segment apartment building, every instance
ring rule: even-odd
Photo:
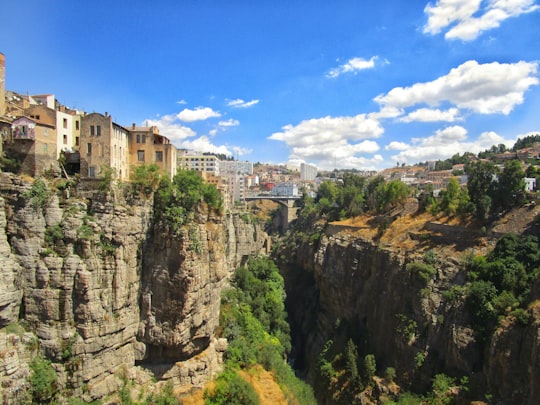
[[[184,150],[180,150],[182,151],[178,151],[177,158],[177,166],[179,170],[192,170],[209,173],[216,175],[220,175],[220,167],[222,162],[214,155],[204,155],[200,153]]]
[[[300,168],[300,180],[303,181],[314,181],[317,175],[317,167],[314,165],[303,163],[301,163]]]
[[[177,150],[167,137],[160,135],[157,126],[149,126],[139,127],[134,124],[127,129],[129,133],[129,157],[132,168],[146,164],[156,164],[160,169],[161,173],[167,175],[172,178],[176,175],[177,167]]]
[[[103,115],[99,113],[92,113],[82,117],[81,122],[80,145],[79,149],[80,153],[80,173],[81,177],[100,177],[103,170],[109,167],[113,169],[115,179],[122,181],[128,181],[130,172],[129,151],[129,133],[127,129],[113,122],[112,117],[107,113]]]

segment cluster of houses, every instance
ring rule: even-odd
[[[110,114],[90,113],[69,108],[58,102],[53,94],[35,95],[24,95],[5,89],[5,56],[0,52],[0,156],[17,164],[17,172],[35,177],[50,171],[56,172],[77,173],[84,179],[96,179],[102,176],[104,170],[111,170],[116,180],[127,182],[134,168],[141,165],[156,164],[163,174],[173,177],[179,169],[197,170],[207,182],[215,184],[232,201],[242,200],[255,192],[281,196],[299,196],[299,185],[314,184],[316,189],[317,180],[324,180],[318,176],[317,166],[303,163],[299,171],[292,173],[281,168],[269,167],[254,174],[253,162],[230,160],[220,160],[217,156],[178,149],[154,126],[121,125],[115,122]],[[451,177],[457,177],[462,185],[468,180],[463,165],[456,165],[450,170],[436,171],[429,166],[412,166],[391,168],[380,172],[386,179],[399,179],[404,183],[420,188],[431,183],[435,189],[444,189]],[[500,162],[510,159],[527,159],[540,156],[540,145],[515,152],[506,152],[495,157]],[[535,187],[535,179],[527,179],[527,188],[532,191]]]

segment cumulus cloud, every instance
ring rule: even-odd
[[[178,124],[176,115],[165,115],[156,120],[151,119],[145,120],[148,126],[157,126],[161,134],[165,136],[170,139],[172,143],[177,143],[187,138],[196,136],[196,132],[190,128],[182,125],[179,122]]]
[[[413,111],[409,113],[405,116],[400,119],[400,121],[405,122],[415,122],[413,121],[422,122],[454,122],[460,120],[459,111],[457,108],[451,108],[447,110],[434,109],[426,108],[420,108],[420,109]]]
[[[355,57],[351,59],[344,64],[330,70],[326,75],[327,77],[331,78],[335,78],[343,74],[348,73],[356,73],[362,70],[374,68],[378,59],[378,56],[374,56],[368,60],[359,57]]]
[[[468,140],[466,129],[460,126],[452,126],[438,130],[433,135],[423,138],[413,138],[409,144],[402,143],[398,143],[401,149],[389,147],[395,142],[393,142],[386,147],[387,150],[402,150],[397,154],[392,156],[391,159],[397,162],[415,163],[424,161],[433,160],[446,159],[457,153],[461,154],[466,151],[476,153],[489,149],[492,145],[503,144],[511,147],[515,141],[506,139],[494,132],[484,132],[478,136],[475,140]]]
[[[410,146],[403,142],[393,141],[389,144],[385,146],[385,150],[406,150],[410,148]]]
[[[219,154],[223,154],[229,156],[233,156],[233,152],[227,146],[223,145],[217,145],[213,144],[207,136],[202,136],[192,140],[184,141],[180,144],[181,148],[203,152],[207,152]]]
[[[236,156],[243,156],[251,154],[253,151],[253,149],[237,146],[232,146],[231,148]]]
[[[370,159],[357,157],[361,154],[373,154],[379,150],[379,144],[369,139],[381,137],[384,130],[378,121],[363,114],[351,117],[328,117],[306,120],[295,126],[287,125],[282,128],[283,131],[272,134],[268,139],[285,142],[291,149],[290,159],[316,162],[319,167],[324,161],[328,167],[339,162],[339,167],[360,167],[361,163]]]
[[[227,103],[228,106],[235,108],[247,108],[255,105],[259,103],[261,101],[257,99],[254,99],[250,101],[245,101],[242,99],[236,99],[234,100],[229,100]]]
[[[221,114],[208,107],[198,107],[193,110],[186,108],[177,114],[177,118],[182,121],[187,122],[191,122],[198,121],[221,116]]]
[[[180,116],[185,110],[178,114],[171,114],[162,116],[157,119],[149,119],[145,120],[145,125],[157,126],[160,133],[170,139],[177,148],[194,150],[200,152],[220,153],[230,156],[237,155],[235,156],[250,154],[252,150],[240,146],[220,145],[215,144],[210,140],[209,136],[215,136],[218,132],[218,130],[222,130],[239,125],[237,120],[232,119],[220,121],[215,128],[208,131],[208,135],[199,136],[196,131],[182,124]]]
[[[218,126],[221,128],[224,128],[237,126],[241,123],[238,120],[234,119],[229,119],[227,120],[218,122]]]
[[[445,39],[457,39],[468,41],[476,39],[482,32],[499,27],[504,20],[537,10],[539,6],[535,4],[535,0],[490,0],[483,2],[480,0],[438,0],[435,5],[429,4],[423,9],[428,16],[427,22],[422,32],[429,34],[437,34],[444,30],[448,29],[445,34]]]
[[[467,109],[480,114],[491,114],[500,113],[508,115],[516,105],[523,103],[525,91],[530,87],[539,83],[537,76],[538,68],[538,63],[534,62],[500,63],[496,62],[483,64],[470,60],[451,70],[446,76],[442,76],[430,82],[417,83],[409,87],[397,87],[385,94],[377,96],[374,100],[381,105],[381,110],[391,107],[399,109],[425,103],[432,108],[446,101],[460,109]]]

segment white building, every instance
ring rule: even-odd
[[[232,173],[239,173],[243,174],[252,175],[253,173],[253,163],[248,161],[220,161],[219,165],[220,169],[220,172],[225,173],[227,172]]]
[[[317,167],[314,165],[303,163],[301,163],[300,168],[300,177],[301,181],[314,181],[317,176]]]
[[[216,156],[210,155],[204,155],[200,153],[183,150],[184,151],[178,150],[177,155],[177,166],[178,170],[192,170],[209,173],[216,175],[220,174],[220,160]]]
[[[298,185],[294,183],[277,183],[272,189],[270,193],[272,196],[293,197],[297,197],[299,196]]]
[[[529,192],[531,192],[535,190],[536,186],[536,178],[527,178],[526,176],[525,181],[525,190]]]

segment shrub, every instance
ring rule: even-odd
[[[30,189],[22,194],[23,199],[29,202],[31,206],[37,209],[41,208],[45,208],[48,202],[50,197],[50,193],[44,180],[40,178],[35,180]]]
[[[415,262],[407,264],[406,269],[419,278],[424,284],[428,284],[431,279],[435,276],[437,272],[434,266],[430,264],[419,262]]]
[[[35,357],[30,365],[31,372],[30,379],[30,390],[33,400],[38,403],[49,402],[54,399],[58,391],[57,384],[57,380],[58,378],[56,372],[49,361],[41,357]]]
[[[249,405],[256,405],[260,404],[259,398],[253,387],[248,382],[242,378],[235,372],[227,369],[216,381],[216,385],[212,393],[207,389],[204,394],[205,405],[226,405],[230,404]]]

